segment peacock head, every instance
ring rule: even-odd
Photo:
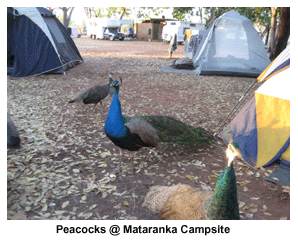
[[[241,157],[240,148],[239,144],[233,141],[231,141],[228,146],[227,150],[226,151],[226,155],[228,159],[228,167],[230,167],[236,157]]]
[[[113,81],[112,77],[113,75],[113,73],[110,73],[109,76],[109,82],[110,86]]]
[[[110,85],[110,86],[115,88],[117,90],[115,91],[119,91],[119,81],[118,80],[114,80]]]

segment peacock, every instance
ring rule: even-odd
[[[228,146],[226,153],[227,153],[228,161],[225,169],[218,178],[214,191],[200,190],[189,185],[178,184],[170,187],[166,186],[152,186],[146,196],[142,206],[147,206],[152,212],[161,212],[161,219],[174,220],[201,220],[205,219],[214,220],[236,220],[240,219],[237,195],[236,181],[235,172],[233,168],[233,161],[237,156],[240,157],[239,146],[236,142],[231,142]]]
[[[73,102],[83,101],[84,104],[94,104],[93,111],[94,111],[97,104],[100,103],[103,108],[102,101],[108,97],[113,95],[115,91],[113,87],[112,89],[111,86],[110,86],[113,81],[112,77],[113,73],[109,74],[109,84],[103,85],[96,85],[87,89],[87,90],[78,95],[77,97],[69,101],[69,103],[75,103]]]
[[[114,97],[111,103],[110,108],[105,125],[105,132],[110,140],[117,146],[120,148],[120,158],[119,169],[120,169],[122,159],[123,151],[122,149],[127,149],[131,151],[132,161],[133,166],[134,152],[143,147],[157,147],[159,142],[168,142],[189,145],[206,145],[211,144],[214,138],[205,130],[203,128],[190,126],[172,117],[166,116],[136,116],[132,117],[122,116],[121,107],[119,99],[119,81],[115,81],[111,84],[116,90]],[[123,144],[123,138],[133,131],[133,134],[134,140],[140,142],[137,144]],[[134,138],[137,134],[138,138]],[[122,84],[121,76],[120,79]]]
[[[7,148],[19,148],[20,146],[21,140],[18,132],[14,123],[11,118],[9,114],[7,112]]]
[[[136,117],[131,118],[128,122],[125,123],[125,120],[122,114],[120,101],[119,100],[119,81],[115,80],[111,84],[116,90],[112,101],[110,107],[106,120],[104,129],[107,136],[115,145],[119,147],[120,153],[119,169],[122,173],[121,165],[123,153],[123,149],[126,149],[130,151],[132,158],[131,166],[133,171],[134,152],[137,151],[143,147],[157,147],[160,141],[155,129],[147,122],[140,118]],[[122,82],[121,76],[119,77],[121,81]]]

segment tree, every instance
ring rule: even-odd
[[[210,26],[211,17],[211,13],[210,15],[212,9],[215,9],[215,18],[219,17],[224,13],[234,9],[242,15],[248,18],[254,23],[260,26],[266,26],[270,24],[270,17],[269,15],[271,10],[267,7],[222,7],[214,8],[206,7],[205,10],[205,15],[209,16],[205,18],[207,27],[208,26]]]
[[[272,50],[270,53],[270,59],[272,60],[274,59],[286,48],[289,36],[290,36],[290,7],[282,7],[281,10],[280,20],[279,23],[276,36]]]
[[[103,17],[102,11],[103,13],[103,8],[86,7],[85,8],[84,6],[84,10],[87,18],[91,18],[93,17],[97,18],[99,17]]]
[[[137,14],[137,17],[140,18],[148,18],[150,17],[150,13],[152,13],[157,16],[158,15],[162,13],[164,9],[169,9],[169,7],[135,7],[134,10],[136,10]]]
[[[197,16],[200,16],[201,20],[201,23],[203,23],[203,7],[198,7],[198,11],[196,13]]]
[[[66,27],[64,28],[68,28],[68,27],[70,23],[72,13],[74,9],[74,7],[60,7],[61,10],[62,8],[63,14],[63,25]],[[68,15],[68,13],[69,9],[70,11]]]
[[[193,15],[193,7],[174,7],[172,12],[173,18],[183,21],[184,20],[186,20],[185,15],[187,14],[189,14]]]
[[[275,41],[276,26],[277,22],[277,7],[271,7],[271,29],[269,35],[269,45],[268,52],[270,53],[274,47]]]
[[[129,15],[131,11],[131,9],[127,7],[109,7],[108,9],[107,7],[108,14],[107,12],[107,17],[113,17],[111,16],[118,17],[120,15],[119,19],[121,19],[125,16],[129,16]]]
[[[212,25],[215,19],[215,12],[216,8],[214,7],[211,8],[210,22],[210,27]]]

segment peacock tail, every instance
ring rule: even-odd
[[[221,173],[220,177],[219,177],[214,190],[214,194],[206,204],[207,211],[207,215],[208,219],[217,220],[240,220],[238,201],[237,197],[236,178],[234,169],[232,165],[225,170],[225,171]]]
[[[136,116],[143,119],[155,128],[157,131],[158,136],[161,142],[169,142],[186,145],[192,145],[190,146],[205,144],[211,144],[214,138],[205,129],[198,127],[196,128],[192,126],[186,124],[172,117],[168,116]],[[132,118],[124,116],[125,122],[126,123]]]

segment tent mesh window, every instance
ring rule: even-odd
[[[60,43],[66,43],[65,38],[64,39],[63,35],[60,30],[56,23],[54,18],[46,17],[44,17],[44,19],[46,23],[50,30],[53,37],[56,38],[57,42]]]

